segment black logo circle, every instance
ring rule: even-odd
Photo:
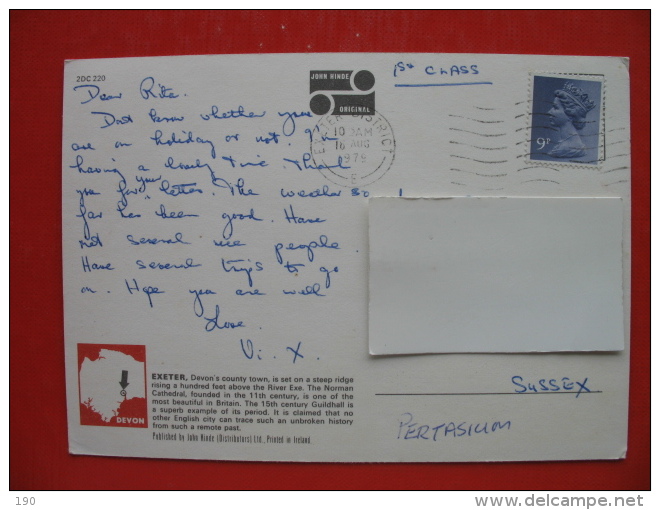
[[[354,78],[354,83],[357,88],[362,91],[366,91],[371,89],[375,83],[375,77],[371,72],[364,70],[357,72]]]
[[[317,115],[323,115],[329,112],[331,107],[331,103],[330,99],[326,96],[322,94],[318,94],[311,98],[310,103],[310,108],[313,113]]]

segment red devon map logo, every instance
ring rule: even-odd
[[[82,344],[78,344],[79,389],[80,403],[80,425],[147,428],[148,424],[146,394],[146,358],[144,345]]]

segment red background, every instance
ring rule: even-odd
[[[296,489],[562,489],[641,490],[650,488],[650,11],[231,11],[10,11],[10,268],[13,279],[10,291],[10,489]],[[61,258],[61,150],[63,67],[64,59],[169,55],[285,52],[418,52],[507,53],[630,56],[632,139],[632,193],[633,199],[631,369],[628,457],[622,461],[466,464],[312,464],[158,460],[73,456],[68,453],[66,426]]]

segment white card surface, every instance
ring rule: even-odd
[[[421,462],[622,458],[626,452],[630,298],[629,83],[626,59],[597,57],[412,54],[307,54],[303,55],[237,55],[81,60],[65,63],[63,147],[63,260],[69,449],[73,454],[260,461]],[[394,289],[370,294],[399,302],[414,281],[431,284],[424,303],[454,297],[471,308],[487,298],[484,315],[469,330],[453,326],[453,317],[425,324],[431,313],[408,298],[402,319],[379,334],[369,313],[370,268],[379,272],[377,254],[411,256],[412,262],[370,280],[380,284],[395,276]],[[431,241],[414,237],[426,220],[407,226],[396,216],[397,236],[384,232],[376,239],[392,247],[370,245],[369,199],[389,214],[413,197],[439,198],[468,196],[521,198],[438,201],[467,207]],[[436,283],[421,270],[429,245],[445,235],[455,239],[436,268],[455,287],[450,294],[435,295]],[[517,263],[488,272],[492,260],[481,261],[474,289],[460,287],[475,270],[475,257],[504,253]],[[523,321],[512,320],[531,294],[523,268],[539,291],[540,309]],[[430,328],[452,333],[442,348],[419,345]],[[430,354],[373,356],[394,337],[406,344],[389,353],[434,352]],[[521,213],[489,209],[496,202],[520,205]],[[510,235],[522,229],[536,240],[531,246]],[[493,352],[445,353],[463,345]],[[567,243],[579,248],[575,260],[567,260]],[[498,301],[488,281],[509,295]],[[522,287],[520,296],[506,286],[507,280]],[[549,231],[572,223],[576,232]],[[539,260],[554,272],[539,275]],[[547,204],[547,215],[533,208]]]
[[[529,352],[622,350],[623,345],[622,226],[622,202],[616,198],[528,198],[459,197],[438,199],[377,198],[371,200],[369,213],[370,285],[369,345],[371,354],[388,354],[460,352]]]

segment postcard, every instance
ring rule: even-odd
[[[62,167],[63,264],[69,449],[72,454],[218,460],[334,462],[414,462],[618,459],[626,455],[630,335],[630,140],[628,63],[626,58],[517,55],[427,54],[311,54],[223,55],[79,60],[65,62]]]

